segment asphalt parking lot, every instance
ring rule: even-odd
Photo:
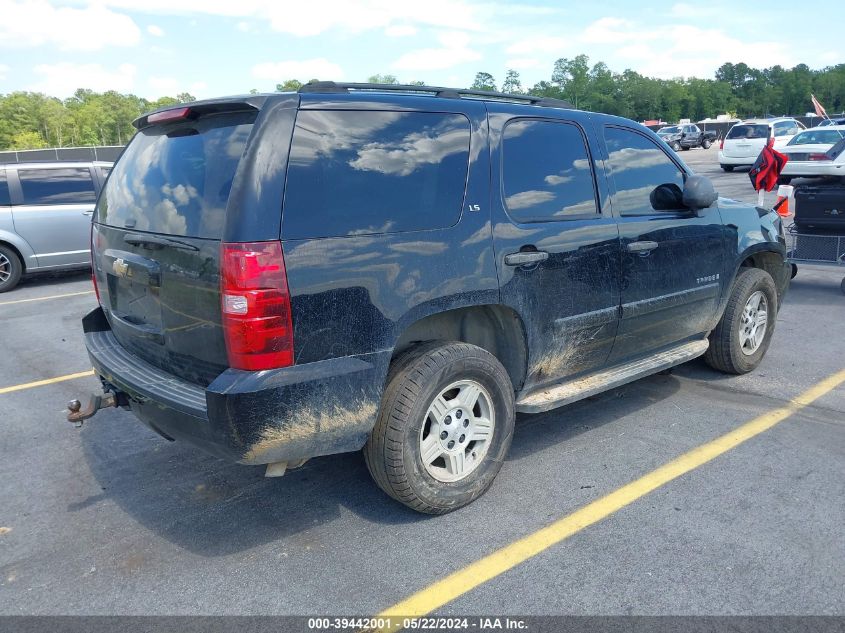
[[[548,414],[519,417],[510,455],[492,489],[471,506],[442,517],[420,516],[390,500],[372,484],[360,454],[318,458],[278,479],[264,479],[262,469],[228,464],[181,443],[167,443],[124,411],[106,410],[77,430],[64,420],[64,403],[98,388],[93,376],[52,380],[90,370],[81,335],[80,318],[96,305],[88,273],[33,278],[0,298],[0,402],[3,424],[0,453],[0,614],[375,614],[509,544],[577,511],[690,451],[785,406],[793,406],[781,422],[610,512],[602,519],[441,605],[427,603],[442,614],[515,615],[572,614],[845,614],[845,546],[845,385],[797,405],[787,403],[845,366],[843,268],[807,267],[792,281],[768,355],[756,372],[739,378],[717,374],[699,360]],[[721,195],[756,201],[746,173],[722,174],[713,149],[684,152],[682,157],[699,172],[712,176]]]

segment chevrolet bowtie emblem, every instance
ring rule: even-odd
[[[113,271],[118,277],[125,278],[130,275],[129,271],[130,269],[128,264],[121,258],[117,258],[113,263]]]

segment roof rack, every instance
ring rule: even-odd
[[[298,93],[348,93],[356,91],[402,92],[416,94],[431,94],[437,97],[450,98],[462,98],[466,97],[480,99],[510,102],[568,109],[575,109],[568,101],[540,96],[512,94],[488,91],[467,89],[460,89],[432,86],[392,84],[362,83],[341,83],[330,81],[320,81],[305,84],[299,88]]]

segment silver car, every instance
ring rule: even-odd
[[[0,292],[11,290],[19,281],[22,275],[37,271],[58,270],[84,267],[90,265],[90,233],[91,219],[97,196],[113,163],[90,162],[49,162],[0,164]]]

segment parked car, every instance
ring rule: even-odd
[[[824,119],[815,127],[819,127],[836,126],[845,125],[845,117],[836,117],[831,119]]]
[[[845,177],[845,129],[845,125],[835,126],[816,127],[804,131],[797,135],[780,151],[790,158],[781,173],[780,181],[785,184],[790,182],[793,177]]]
[[[23,275],[40,271],[70,269],[90,266],[90,242],[91,220],[96,198],[112,164],[101,162],[39,162],[0,164],[0,292],[9,291],[17,285]]]
[[[704,132],[694,124],[682,124],[684,125],[669,126],[661,128],[657,131],[657,135],[663,140],[675,151],[688,150],[693,147],[701,147],[707,150],[716,139],[716,133],[713,131]]]
[[[100,305],[83,319],[85,343],[104,390],[85,406],[72,401],[68,418],[78,424],[106,405],[127,407],[160,436],[188,441],[230,461],[265,466],[270,477],[315,456],[362,450],[375,481],[388,495],[421,512],[444,513],[465,505],[487,491],[504,460],[513,434],[515,413],[550,410],[703,355],[710,365],[729,374],[752,371],[766,352],[790,274],[780,217],[743,203],[719,199],[708,179],[693,174],[653,133],[627,119],[570,109],[566,103],[542,98],[426,87],[378,86],[320,82],[292,92],[202,101],[145,115],[99,198],[93,225],[94,276]]]
[[[772,139],[773,147],[779,150],[804,128],[803,124],[792,118],[774,118],[772,119],[750,119],[734,125],[721,143],[718,158],[720,166],[724,171],[729,172],[738,166],[751,166],[767,143]]]

